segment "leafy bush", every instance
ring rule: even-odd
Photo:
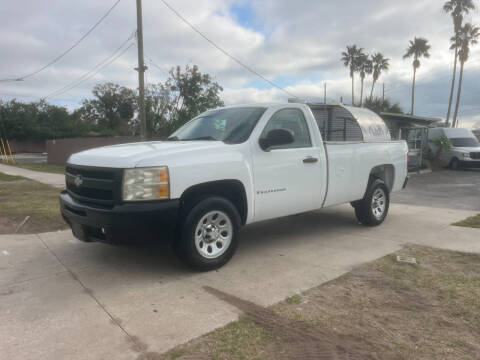
[[[452,145],[451,140],[444,136],[441,136],[428,141],[432,143],[436,146],[436,151],[432,158],[433,158],[434,161],[438,159],[443,149],[444,150],[448,150],[452,148]]]

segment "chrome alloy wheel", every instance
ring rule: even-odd
[[[195,241],[196,249],[203,258],[214,259],[220,256],[229,248],[233,234],[233,228],[232,223],[227,214],[221,211],[211,211],[204,215],[197,224],[195,232]]]
[[[372,197],[372,201],[371,205],[373,214],[377,220],[382,218],[384,214],[386,206],[386,195],[383,189],[379,188],[377,188],[374,192]]]

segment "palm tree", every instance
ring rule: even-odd
[[[383,71],[387,71],[389,68],[389,59],[384,57],[384,55],[380,53],[375,53],[375,54],[371,56],[371,60],[373,68],[373,79],[371,91],[370,96],[370,100],[372,100],[374,87],[380,76]]]
[[[389,100],[388,98],[376,97],[372,99],[366,99],[365,102],[365,107],[379,114],[382,112],[395,113],[403,114],[403,111],[398,103],[394,103]]]
[[[371,74],[373,70],[373,66],[372,62],[369,58],[369,56],[362,52],[359,54],[358,61],[358,69],[357,69],[360,75],[361,81],[361,88],[360,103],[360,107],[362,107],[363,103],[363,98],[364,80],[367,74]]]
[[[462,26],[463,19],[464,15],[468,14],[470,11],[475,9],[475,4],[474,6],[473,0],[450,0],[445,3],[443,7],[444,12],[451,14],[454,26],[454,38],[458,36],[459,30]],[[454,50],[454,63],[452,79],[449,100],[448,108],[446,118],[446,127],[450,126],[449,125],[449,121],[453,96],[455,85],[456,72],[458,55],[458,48],[460,46],[456,40],[452,45],[451,49]]]
[[[458,57],[460,62],[460,70],[456,103],[455,111],[453,117],[452,123],[452,127],[457,127],[457,118],[460,100],[461,90],[463,77],[464,63],[468,60],[470,51],[470,46],[477,44],[478,40],[480,36],[480,28],[469,23],[467,23],[459,29],[459,36],[461,41],[458,53]]]
[[[358,68],[358,60],[360,53],[362,53],[363,49],[361,48],[357,48],[356,44],[351,46],[347,46],[347,50],[346,52],[342,52],[342,56],[341,60],[343,61],[345,66],[349,68],[350,74],[350,76],[352,80],[352,105],[354,105],[355,104],[354,99],[354,75]]]
[[[414,60],[412,64],[414,72],[413,74],[412,93],[411,110],[410,114],[413,115],[414,113],[415,83],[416,79],[416,72],[420,65],[420,57],[430,58],[429,50],[431,46],[428,44],[428,40],[423,38],[419,38],[415,37],[413,41],[410,39],[410,44],[406,52],[403,57],[405,59],[413,56]]]

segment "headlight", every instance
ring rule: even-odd
[[[468,153],[462,153],[462,158],[465,159],[470,158],[470,154]]]
[[[141,201],[152,200],[169,199],[169,175],[167,167],[156,167],[154,168],[146,168],[124,169],[123,182],[122,195],[123,201]]]

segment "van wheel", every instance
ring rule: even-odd
[[[389,204],[389,194],[388,189],[385,184],[381,179],[377,179],[371,182],[363,199],[355,202],[354,205],[356,217],[361,224],[368,226],[376,226],[382,223],[388,214]]]
[[[459,161],[456,157],[452,159],[449,165],[450,169],[453,170],[458,170],[459,168]]]
[[[206,271],[215,269],[220,267],[227,263],[234,254],[238,245],[238,232],[241,221],[237,210],[233,204],[225,198],[213,196],[199,201],[186,215],[175,243],[175,250],[179,258],[188,265],[194,269],[201,271]]]

